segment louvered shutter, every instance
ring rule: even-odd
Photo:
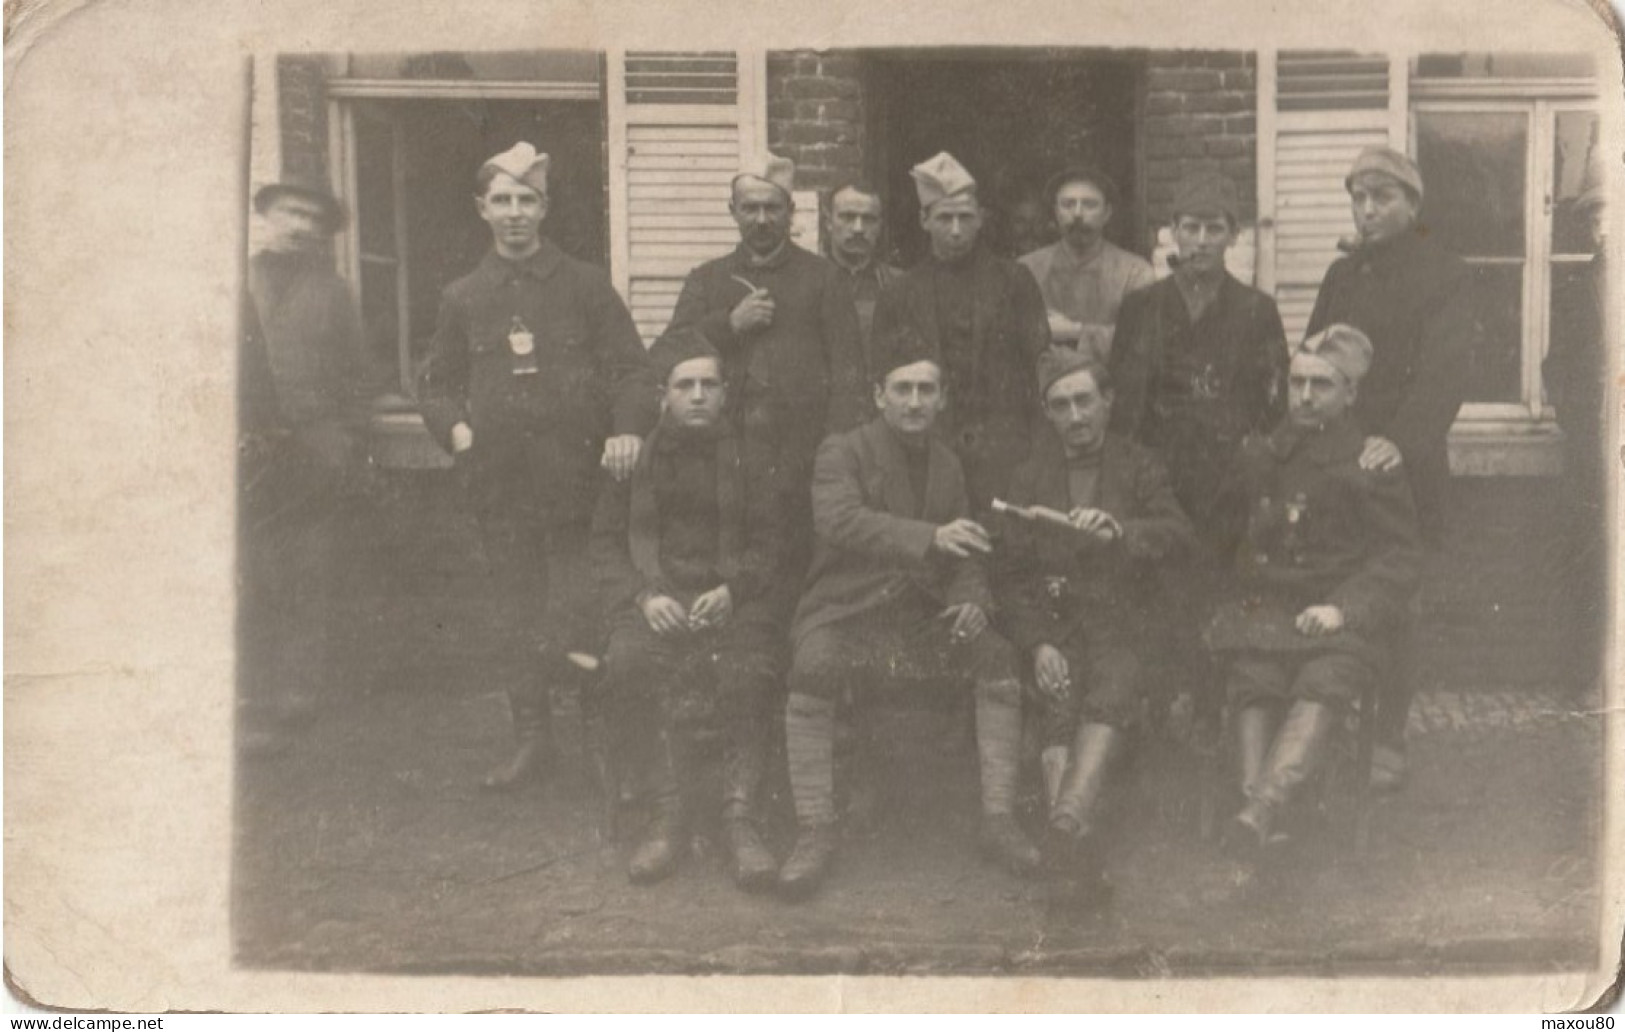
[[[626,52],[610,55],[610,89],[622,102],[610,106],[612,271],[646,343],[651,342],[667,325],[684,277],[695,265],[725,253],[738,243],[737,230],[727,210],[729,183],[744,157],[756,151],[755,92],[762,87],[751,61],[733,52]]]
[[[1397,119],[1388,56],[1328,51],[1285,51],[1260,55],[1261,104],[1271,109],[1261,112],[1260,212],[1261,249],[1270,252],[1266,260],[1289,342],[1302,339],[1324,271],[1337,256],[1336,242],[1353,231],[1344,178],[1358,151],[1369,145],[1403,146],[1403,106],[1399,106]]]

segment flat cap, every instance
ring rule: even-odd
[[[1370,368],[1373,354],[1372,345],[1365,334],[1352,326],[1340,323],[1331,325],[1302,342],[1295,353],[1306,354],[1321,359],[1334,367],[1352,384],[1359,384]]]
[[[933,157],[915,166],[909,171],[915,182],[921,210],[927,210],[937,201],[976,189],[976,182],[966,169],[951,155],[946,152],[940,152]]]
[[[1380,146],[1369,146],[1359,153],[1345,179],[1345,188],[1351,190],[1353,181],[1360,174],[1371,172],[1387,175],[1410,189],[1419,201],[1424,195],[1423,182],[1418,166],[1408,155],[1388,147]]]
[[[491,167],[530,187],[545,196],[547,192],[547,181],[550,159],[547,154],[538,152],[530,143],[521,141],[508,150],[487,159],[481,168]]]
[[[1182,215],[1204,216],[1211,215],[1224,215],[1233,227],[1240,223],[1240,200],[1238,191],[1231,180],[1217,173],[1208,172],[1194,174],[1183,179],[1177,186],[1173,202],[1172,213],[1175,219]]]
[[[743,166],[730,182],[730,186],[736,185],[740,179],[751,179],[761,181],[778,188],[788,197],[793,193],[795,166],[791,160],[771,153],[764,153],[761,157]]]
[[[872,376],[875,381],[883,383],[886,377],[894,370],[923,361],[933,362],[941,369],[942,361],[937,349],[914,328],[906,324],[900,324],[883,337],[876,340],[872,350]]]
[[[314,202],[322,209],[322,231],[331,234],[338,230],[343,220],[343,207],[325,185],[316,180],[302,177],[289,177],[262,187],[254,195],[255,212],[264,215],[279,198],[293,196]]]

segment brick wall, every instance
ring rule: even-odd
[[[1233,179],[1242,198],[1243,220],[1250,223],[1256,216],[1256,59],[1251,52],[1152,52],[1147,59],[1140,144],[1143,158],[1147,226],[1166,225],[1178,180],[1196,170],[1217,170]]]
[[[852,51],[771,51],[767,58],[768,143],[771,150],[797,163],[796,187],[803,189],[828,189],[841,180],[858,176],[864,165],[864,106],[859,57]]]
[[[326,159],[327,126],[325,88],[325,70],[322,58],[314,56],[283,56],[277,59],[277,86],[280,112],[281,174],[288,177],[302,177],[325,181],[327,172]]]

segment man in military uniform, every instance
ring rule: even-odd
[[[1044,297],[1052,339],[1058,343],[1094,352],[1102,361],[1107,357],[1121,304],[1130,293],[1155,282],[1150,262],[1109,242],[1103,234],[1117,207],[1118,192],[1112,180],[1097,168],[1078,166],[1065,169],[1052,178],[1046,188],[1061,236],[1058,242],[1023,255],[1020,260],[1033,274]]]
[[[665,374],[661,423],[648,439],[630,480],[608,484],[600,495],[590,546],[611,629],[606,679],[622,762],[643,767],[641,780],[655,815],[630,861],[631,880],[650,883],[671,874],[686,853],[689,818],[685,805],[693,773],[689,744],[697,728],[714,716],[724,739],[724,832],[736,882],[755,891],[774,885],[779,865],[760,839],[755,802],[764,767],[766,709],[779,671],[780,631],[762,601],[775,579],[781,543],[770,457],[760,442],[742,442],[722,413],[726,398],[719,354],[696,329],[666,337],[654,351]]]
[[[829,238],[828,254],[832,262],[847,275],[867,352],[874,312],[881,293],[902,274],[902,270],[884,261],[879,249],[883,223],[882,199],[876,189],[860,181],[851,181],[838,186],[829,196],[829,209],[825,216],[825,225]]]
[[[1128,731],[1139,722],[1142,694],[1141,654],[1159,646],[1162,623],[1157,567],[1181,557],[1192,543],[1192,528],[1177,502],[1160,458],[1128,438],[1107,432],[1115,399],[1111,379],[1100,362],[1070,348],[1054,347],[1041,356],[1036,371],[1045,417],[1054,433],[1036,441],[1032,455],[1013,475],[1008,498],[1012,515],[999,551],[997,586],[1007,635],[1023,657],[1030,657],[1045,716],[1044,763],[1050,806],[1049,831],[1044,847],[1046,867],[1062,897],[1096,898],[1103,885],[1097,816],[1107,780]]]
[[[596,669],[603,641],[594,621],[587,544],[601,464],[621,478],[631,473],[643,436],[655,422],[658,396],[648,359],[629,313],[602,271],[566,256],[539,232],[548,211],[548,156],[523,142],[483,163],[476,177],[476,208],[493,233],[493,248],[471,273],[446,287],[420,391],[426,425],[465,477],[494,579],[511,605],[512,644],[482,660],[508,694],[518,746],[513,758],[486,778],[487,787],[506,790],[543,773],[551,756],[551,688],[580,687],[586,672]]]
[[[1119,314],[1108,364],[1117,390],[1112,410],[1112,429],[1155,450],[1166,464],[1179,505],[1195,524],[1202,548],[1177,576],[1180,588],[1169,601],[1178,611],[1171,663],[1178,667],[1178,683],[1168,687],[1217,705],[1205,688],[1212,682],[1207,653],[1196,639],[1228,571],[1245,521],[1244,501],[1225,485],[1242,441],[1248,434],[1272,430],[1286,411],[1285,384],[1288,353],[1281,319],[1273,298],[1238,281],[1225,269],[1225,256],[1239,229],[1240,201],[1232,183],[1216,174],[1196,174],[1179,183],[1173,205],[1170,230],[1176,246],[1172,275],[1126,297]]]
[[[863,337],[847,280],[831,262],[796,245],[789,238],[794,168],[789,160],[768,154],[764,161],[738,173],[732,181],[730,208],[742,240],[732,253],[696,267],[685,280],[668,331],[698,328],[722,355],[734,421],[744,440],[766,443],[780,467],[787,487],[785,587],[775,598],[786,623],[795,601],[794,589],[809,561],[812,537],[810,503],[807,493],[814,453],[825,434],[857,425],[865,413]]]
[[[1232,597],[1220,606],[1208,630],[1209,642],[1228,666],[1227,683],[1246,804],[1226,829],[1226,843],[1251,860],[1270,842],[1281,810],[1319,766],[1339,716],[1379,674],[1394,633],[1406,620],[1408,601],[1418,583],[1421,549],[1416,517],[1405,476],[1399,470],[1367,469],[1361,462],[1366,435],[1353,416],[1362,382],[1374,359],[1371,344],[1359,330],[1336,323],[1305,341],[1291,357],[1288,416],[1270,435],[1248,438],[1241,455],[1241,481],[1249,501],[1249,521]]]
[[[941,153],[911,169],[919,199],[922,225],[931,239],[931,255],[900,277],[880,299],[875,315],[874,336],[879,340],[904,325],[923,337],[941,357],[945,391],[954,401],[938,430],[964,466],[971,511],[979,514],[1002,488],[1009,471],[1027,455],[1036,404],[1031,372],[1039,355],[1049,344],[1049,332],[1038,284],[1021,264],[994,255],[979,241],[984,219],[975,181],[951,154]]]
[[[1468,266],[1442,248],[1417,222],[1423,199],[1423,178],[1409,156],[1384,147],[1370,147],[1359,153],[1344,182],[1351,199],[1357,237],[1338,246],[1347,253],[1329,266],[1306,331],[1312,335],[1337,322],[1354,326],[1368,337],[1374,350],[1370,373],[1354,404],[1354,420],[1367,437],[1359,462],[1367,469],[1404,470],[1414,498],[1424,542],[1438,548],[1445,530],[1444,497],[1449,475],[1447,436],[1464,399],[1474,349],[1481,337]],[[1414,631],[1407,631],[1396,648],[1396,673],[1388,679],[1379,706],[1376,782],[1379,787],[1396,787],[1406,772],[1404,730],[1415,689]]]
[[[955,684],[973,680],[983,813],[981,846],[985,855],[1021,874],[1035,870],[1040,856],[1013,818],[1021,721],[1021,688],[1010,644],[988,627],[989,594],[982,564],[991,547],[987,530],[970,518],[960,462],[931,432],[944,403],[943,373],[934,348],[906,328],[877,341],[874,398],[880,415],[864,427],[828,438],[818,451],[813,488],[818,550],[792,628],[793,657],[785,724],[790,778],[798,825],[796,847],[779,872],[781,891],[801,898],[817,890],[834,853],[833,735],[836,706],[848,691],[866,693],[898,678]]]
[[[336,273],[326,244],[341,222],[340,204],[323,187],[299,180],[266,185],[253,200],[265,229],[265,247],[250,259],[239,358],[240,480],[240,529],[244,587],[240,617],[243,682],[240,688],[243,746],[249,754],[281,752],[289,743],[282,733],[313,714],[327,662],[328,605],[333,586],[338,504],[364,464],[360,325],[347,284]]]

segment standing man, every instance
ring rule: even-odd
[[[1161,460],[1150,450],[1109,430],[1115,395],[1109,374],[1097,360],[1072,349],[1052,348],[1038,360],[1037,378],[1051,435],[1043,436],[1012,478],[1008,502],[1017,509],[1000,550],[997,585],[1009,639],[1032,664],[1044,714],[1044,764],[1050,809],[1044,864],[1060,901],[1095,899],[1104,887],[1098,817],[1108,780],[1129,731],[1139,723],[1143,689],[1142,656],[1160,648],[1165,621],[1159,588],[1158,567],[1184,556],[1192,542],[1191,525],[1177,502]]]
[[[698,266],[686,278],[667,333],[696,328],[720,351],[731,404],[731,415],[744,440],[766,444],[779,466],[786,492],[784,590],[776,594],[776,603],[786,624],[795,603],[795,593],[811,553],[813,534],[809,490],[814,454],[826,433],[851,427],[865,418],[863,335],[849,288],[841,272],[830,262],[790,242],[794,166],[789,160],[769,154],[762,163],[742,171],[732,179],[730,209],[739,231],[741,244],[730,254]]]
[[[1210,643],[1228,662],[1226,689],[1233,709],[1244,806],[1226,829],[1226,845],[1253,861],[1269,846],[1281,812],[1321,765],[1338,719],[1380,673],[1394,632],[1407,620],[1407,602],[1417,583],[1421,554],[1415,512],[1403,472],[1363,466],[1366,436],[1350,415],[1374,352],[1364,335],[1349,326],[1334,325],[1304,341],[1290,361],[1289,416],[1270,434],[1250,437],[1242,450],[1241,476],[1249,502],[1250,519],[1230,598],[1220,607],[1208,632]]]
[[[1464,399],[1474,349],[1481,337],[1467,264],[1444,250],[1418,223],[1424,187],[1419,169],[1409,156],[1386,147],[1370,147],[1360,152],[1345,180],[1357,233],[1354,241],[1338,245],[1348,253],[1331,264],[1321,286],[1306,332],[1314,334],[1337,322],[1351,325],[1367,336],[1373,348],[1372,366],[1353,405],[1353,418],[1366,436],[1359,464],[1369,471],[1404,470],[1413,496],[1424,542],[1437,549],[1445,530],[1444,495],[1449,476],[1447,436]],[[1404,731],[1415,689],[1414,618],[1403,632],[1395,653],[1396,670],[1380,699],[1374,785],[1397,788],[1406,770]]]
[[[632,882],[656,882],[674,871],[688,849],[688,796],[693,794],[692,736],[711,716],[720,724],[724,745],[724,833],[736,883],[750,891],[772,887],[779,867],[759,835],[756,799],[765,761],[767,707],[779,672],[780,631],[763,601],[776,576],[780,550],[778,497],[773,488],[770,457],[758,442],[742,442],[722,414],[726,398],[719,354],[696,329],[664,339],[657,351],[665,371],[661,422],[649,439],[629,481],[609,484],[601,494],[593,526],[592,553],[610,627],[606,682],[624,762],[642,766],[642,783],[655,816],[629,864]]]
[[[420,391],[426,425],[465,477],[494,579],[512,607],[512,643],[487,661],[508,694],[518,746],[511,760],[485,779],[489,789],[510,789],[543,773],[551,758],[551,690],[583,684],[585,673],[597,668],[602,641],[595,623],[587,544],[601,464],[619,479],[629,475],[656,414],[657,393],[644,348],[625,306],[602,271],[568,257],[539,232],[548,211],[548,157],[523,142],[487,160],[477,172],[475,206],[493,234],[493,247],[471,273],[447,286]]]
[[[1012,648],[988,626],[989,593],[981,561],[992,549],[987,531],[970,517],[959,460],[931,431],[946,402],[943,371],[933,348],[907,327],[876,341],[874,403],[880,415],[863,427],[827,438],[819,450],[813,486],[817,551],[792,628],[792,662],[785,726],[790,779],[799,830],[795,848],[779,873],[781,891],[794,898],[814,893],[827,871],[835,849],[833,742],[836,706],[849,692],[866,693],[897,677],[949,683],[973,680],[983,816],[980,842],[984,855],[1020,874],[1034,871],[1040,857],[1013,817],[1021,722],[1021,687]]]
[[[239,621],[243,679],[240,689],[243,746],[248,753],[281,751],[289,743],[280,736],[294,722],[311,715],[326,672],[328,613],[336,554],[334,515],[348,480],[363,466],[361,385],[362,341],[359,321],[348,286],[336,273],[326,245],[342,220],[339,202],[321,186],[290,180],[258,190],[253,203],[266,231],[264,248],[250,260],[239,359],[239,527],[243,582]]]
[[[995,256],[979,242],[984,219],[974,178],[945,151],[913,168],[923,225],[931,241],[931,253],[921,264],[905,273],[882,297],[876,311],[873,334],[879,340],[906,326],[922,337],[941,358],[945,391],[955,400],[939,431],[964,468],[972,513],[980,513],[1001,489],[1009,471],[1026,456],[1036,403],[1032,372],[1037,358],[1050,343],[1043,299],[1031,274],[1016,262]]]
[[[902,270],[883,261],[879,249],[883,223],[882,201],[878,190],[860,181],[851,181],[837,187],[830,195],[825,224],[829,239],[829,257],[848,278],[864,340],[866,355],[876,305],[881,294],[902,274]]]
[[[1034,275],[1044,296],[1051,335],[1056,343],[1093,351],[1104,362],[1110,347],[1120,305],[1128,294],[1155,282],[1150,262],[1105,240],[1104,231],[1114,214],[1119,195],[1114,182],[1101,171],[1089,166],[1075,166],[1063,170],[1051,179],[1046,189],[1061,236],[1059,242],[1024,255],[1020,260]]]

